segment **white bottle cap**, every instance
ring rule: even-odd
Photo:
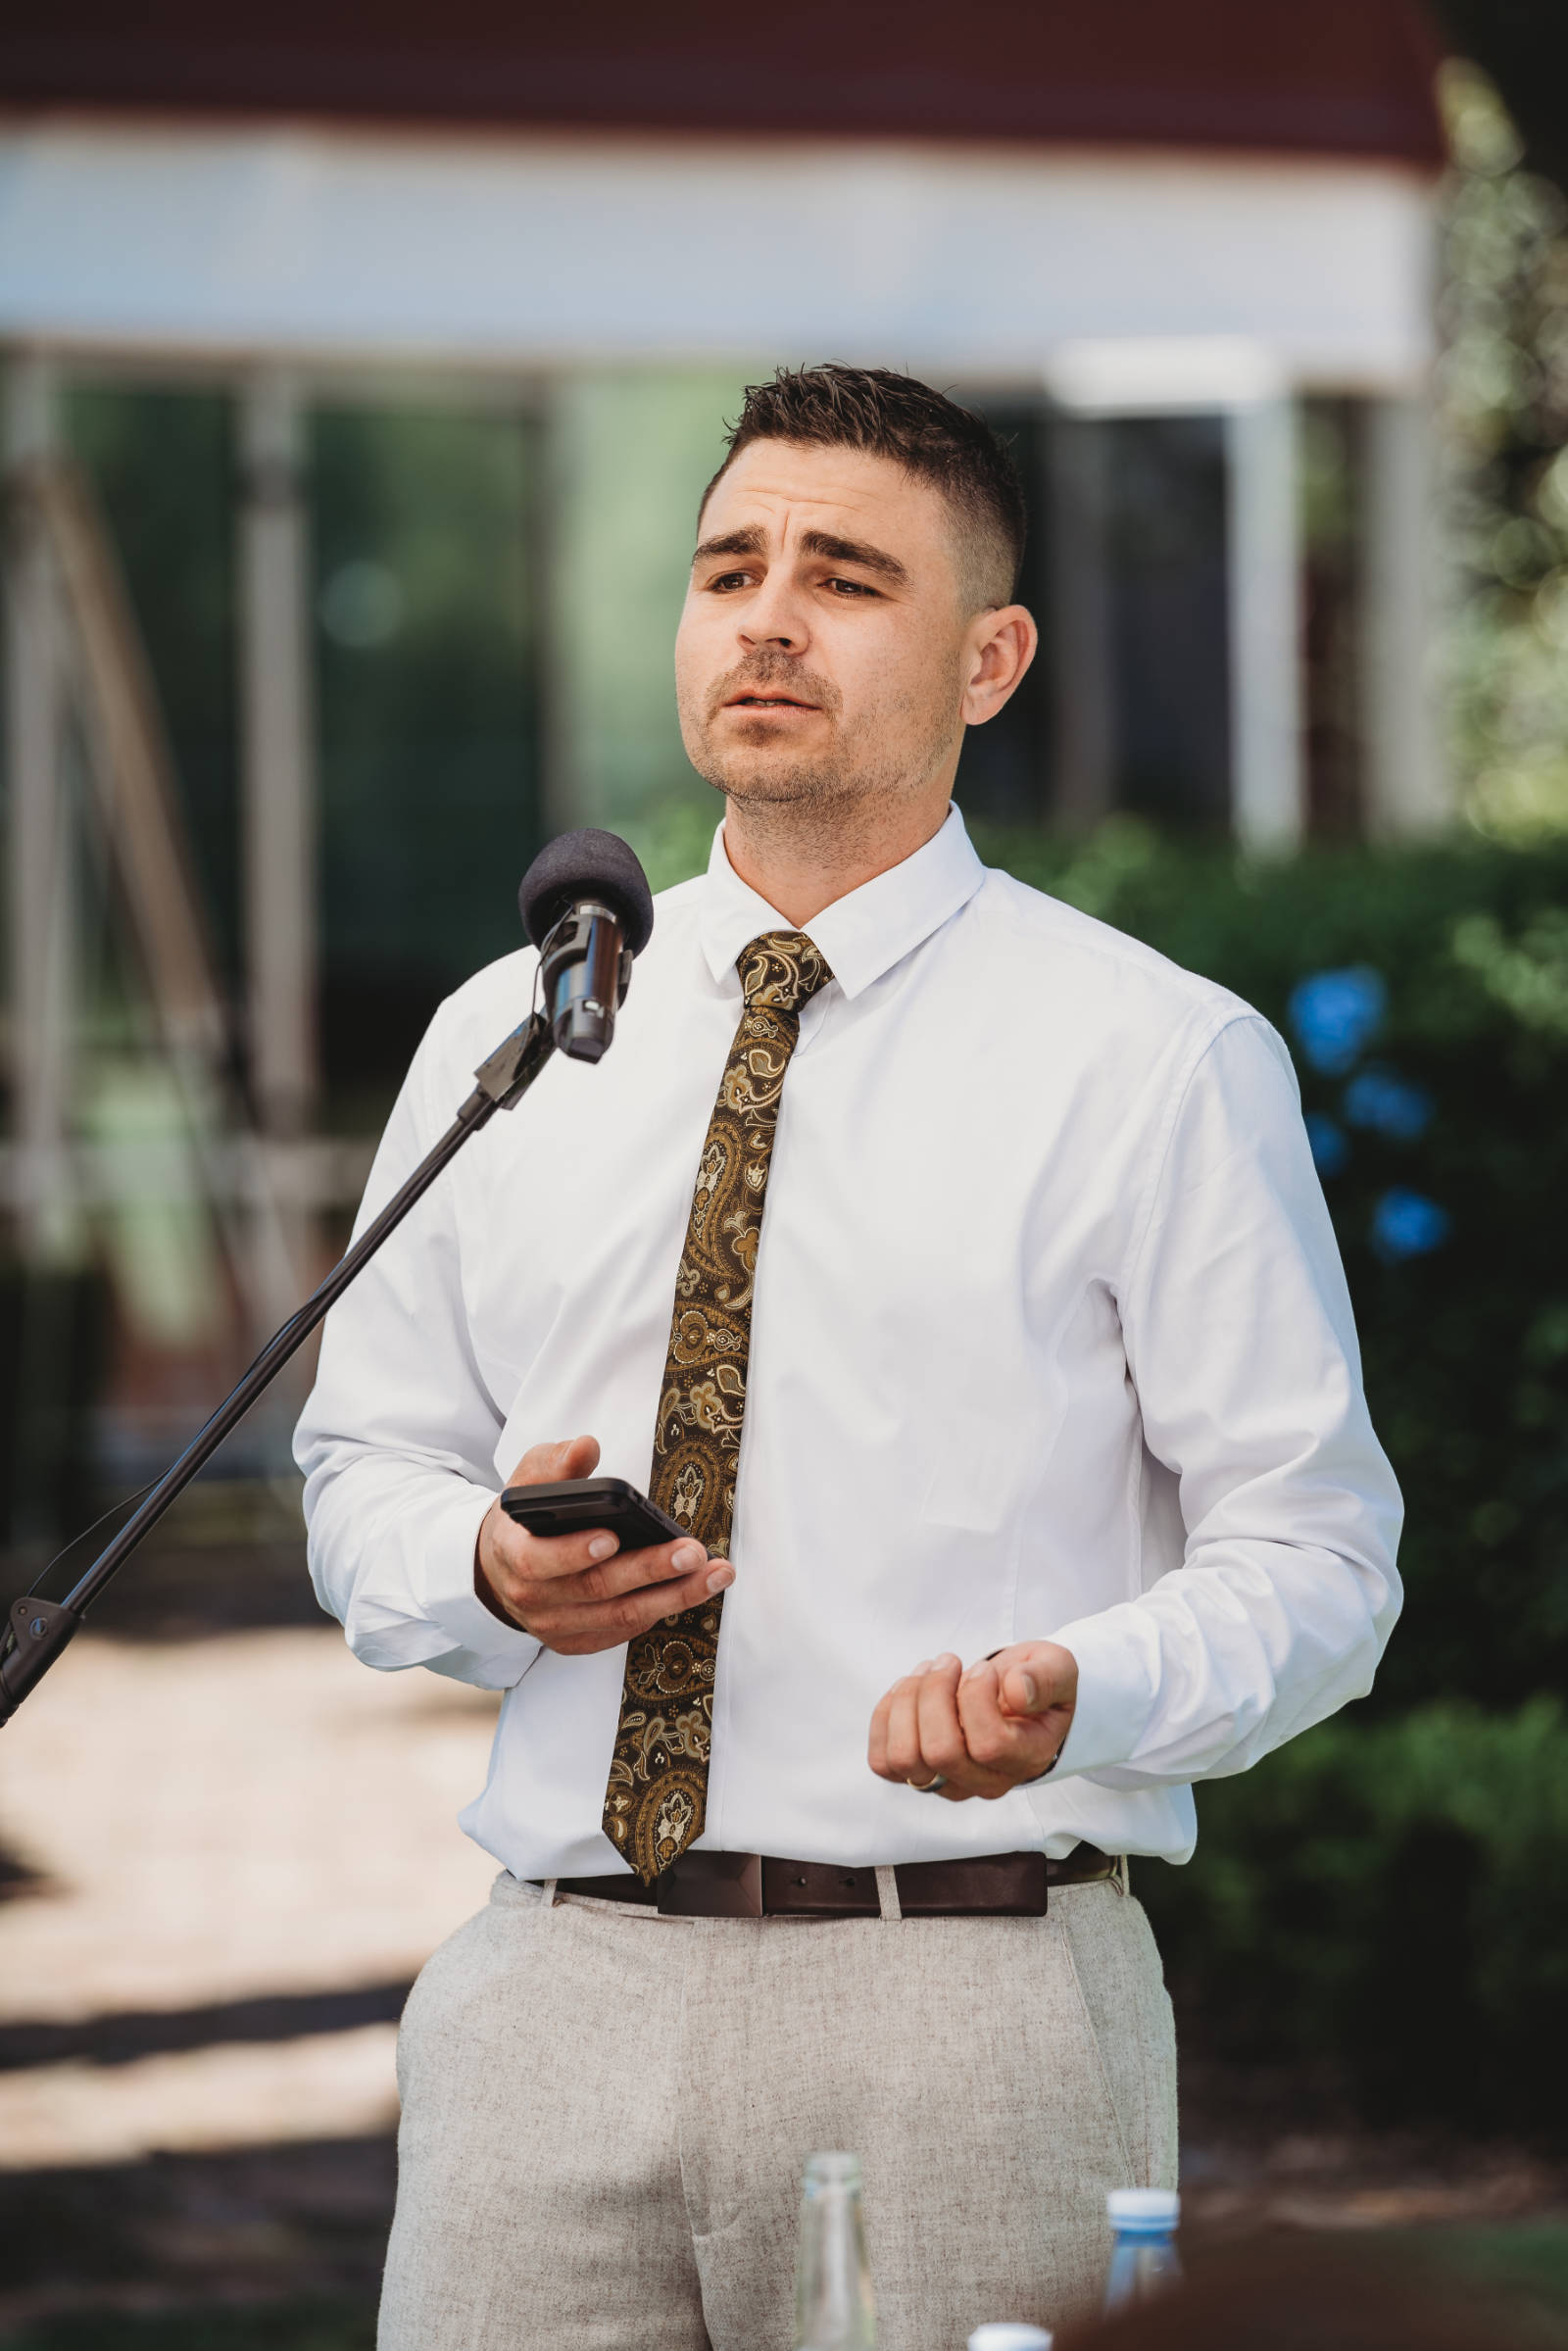
[[[1163,2231],[1175,2228],[1180,2216],[1180,2197],[1176,2190],[1150,2188],[1124,2188],[1107,2192],[1106,2200],[1107,2215],[1113,2229]]]
[[[983,2324],[968,2336],[968,2351],[1051,2351],[1053,2337],[1050,2332],[1025,2323],[1003,2322]]]

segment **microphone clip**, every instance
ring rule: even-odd
[[[545,1008],[555,1046],[568,1057],[597,1063],[612,1040],[615,1015],[629,989],[634,951],[623,943],[622,917],[611,905],[589,896],[573,902],[551,929],[541,948],[540,974]]]

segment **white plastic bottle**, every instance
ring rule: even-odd
[[[1180,2200],[1176,2190],[1128,2188],[1111,2191],[1106,2197],[1107,2213],[1114,2236],[1102,2309],[1107,2313],[1151,2298],[1180,2279],[1181,2270],[1174,2240],[1180,2213]]]
[[[845,2152],[811,2154],[806,2165],[796,2278],[796,2351],[875,2351],[874,2306],[863,2230],[859,2158]]]

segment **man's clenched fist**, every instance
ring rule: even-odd
[[[1017,1643],[964,1669],[958,1656],[947,1655],[922,1664],[893,1687],[878,1703],[871,1722],[868,1758],[872,1772],[885,1779],[935,1791],[950,1801],[1000,1797],[1015,1786],[1040,1778],[1054,1763],[1070,1727],[1077,1695],[1078,1668],[1072,1653],[1054,1642]]]
[[[520,1626],[547,1648],[567,1655],[591,1653],[620,1645],[661,1619],[678,1615],[722,1592],[735,1580],[730,1563],[711,1558],[694,1538],[622,1554],[615,1537],[605,1530],[547,1539],[534,1537],[507,1516],[496,1501],[481,1524],[475,1552],[475,1591],[496,1616]],[[510,1484],[541,1484],[592,1476],[601,1455],[597,1440],[585,1436],[530,1448],[514,1471]]]

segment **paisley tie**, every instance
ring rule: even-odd
[[[834,976],[816,948],[801,933],[777,932],[758,937],[737,958],[745,1004],[703,1148],[676,1290],[655,1438],[651,1497],[715,1555],[728,1554],[746,1394],[753,1294],[767,1182],[784,1079],[799,1034],[800,1008]],[[649,1885],[701,1834],[705,1821],[721,1594],[639,1635],[630,1642],[603,1822],[605,1833]]]

